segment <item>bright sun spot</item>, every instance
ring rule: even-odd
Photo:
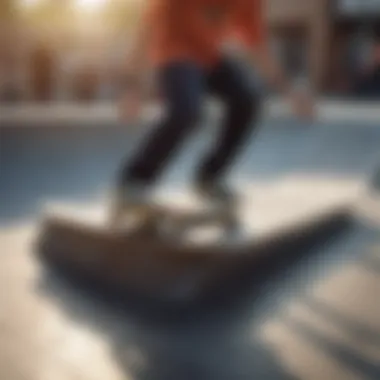
[[[86,11],[95,11],[102,7],[108,0],[74,0],[73,3],[77,8]],[[27,7],[31,7],[40,3],[46,0],[19,0],[19,3],[23,6]]]
[[[41,0],[19,0],[20,5],[26,7],[31,7],[37,4]]]
[[[108,0],[75,0],[75,5],[80,9],[87,11],[93,11],[97,10],[103,6]]]

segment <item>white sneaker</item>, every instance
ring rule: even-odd
[[[112,226],[116,226],[124,215],[126,211],[130,210],[131,211],[143,209],[148,205],[152,204],[151,193],[151,189],[148,185],[134,184],[129,184],[127,185],[116,188],[111,197],[110,222]]]
[[[129,185],[118,187],[116,190],[114,196],[116,201],[126,207],[130,207],[144,205],[151,201],[151,189],[149,186],[140,184],[127,184]]]
[[[206,202],[211,203],[222,204],[227,205],[231,205],[235,204],[236,200],[236,196],[230,188],[223,184],[216,182],[198,182],[196,185],[196,191]]]

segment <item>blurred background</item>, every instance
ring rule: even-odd
[[[92,102],[113,99],[118,92],[120,70],[129,48],[146,0],[2,0],[0,7],[0,102],[22,102],[71,101]],[[273,47],[294,79],[306,82],[324,96],[380,99],[380,0],[265,0],[265,12],[271,36]]]
[[[107,218],[109,192],[126,157],[134,153],[157,114],[144,108],[141,128],[133,128],[117,118],[113,101],[119,95],[122,70],[143,10],[147,0],[0,0],[0,380],[349,380],[380,380],[380,0],[265,0],[265,13],[274,49],[295,81],[318,92],[317,118],[309,123],[280,112],[265,112],[231,173],[232,181],[242,198],[242,231],[250,240],[266,236],[275,241],[277,230],[295,225],[305,226],[321,212],[339,210],[342,204],[349,206],[350,223],[328,219],[322,233],[318,230],[307,248],[280,250],[262,265],[252,268],[251,282],[242,291],[229,288],[222,291],[232,300],[217,302],[177,320],[160,307],[154,312],[144,303],[127,301],[110,303],[67,278],[58,275],[35,257],[36,239],[41,230],[41,217],[50,210],[93,222]],[[176,204],[187,200],[194,166],[205,148],[214,141],[220,115],[216,108],[208,107],[202,126],[172,163],[158,185],[157,191],[163,200]],[[147,278],[160,278],[160,255],[153,263],[147,260]],[[109,262],[105,259],[104,274],[119,273],[111,254]],[[231,53],[243,58],[238,46],[230,45]],[[189,284],[192,279],[188,275],[178,286]],[[292,233],[288,244],[300,235]]]

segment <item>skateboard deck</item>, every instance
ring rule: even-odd
[[[196,300],[226,286],[234,277],[240,279],[262,260],[271,260],[274,254],[286,256],[291,255],[300,247],[304,247],[322,234],[326,234],[347,219],[347,209],[344,207],[316,215],[308,221],[303,220],[302,224],[298,223],[259,238],[254,236],[244,236],[239,240],[233,242],[225,235],[215,241],[196,243],[180,238],[173,234],[158,234],[149,236],[113,230],[104,225],[92,226],[87,223],[54,215],[45,216],[36,244],[37,252],[42,260],[54,266],[68,271],[122,293],[131,292],[154,298],[184,301]],[[156,212],[160,223],[162,213],[167,216],[167,207]],[[187,220],[188,213],[174,213],[173,221],[179,215]]]
[[[215,282],[217,278],[232,270],[234,263],[233,246],[229,251],[224,244],[192,244],[183,239],[177,239],[172,235],[152,235],[148,237],[137,233],[126,234],[97,226],[91,226],[72,220],[51,216],[44,220],[40,235],[37,241],[37,249],[41,258],[71,272],[76,272],[81,276],[100,279],[104,282],[136,293],[145,295],[154,294],[160,298],[180,300],[187,300],[197,298],[210,281]],[[222,255],[219,249],[223,246],[226,251]]]

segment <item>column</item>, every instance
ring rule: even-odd
[[[319,92],[324,90],[326,77],[329,60],[329,50],[332,28],[331,0],[314,0],[311,5],[310,16],[310,47],[309,54],[309,69],[312,87],[314,91]]]

